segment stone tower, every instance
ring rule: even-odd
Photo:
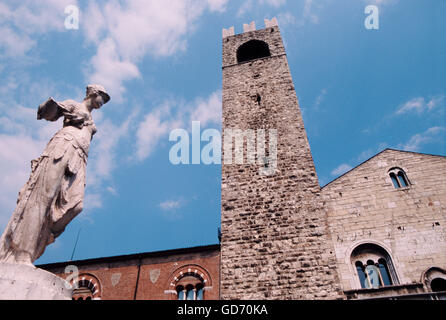
[[[244,33],[235,35],[233,27],[223,31],[223,132],[225,139],[223,154],[224,162],[222,172],[222,230],[221,253],[221,299],[333,299],[342,297],[337,273],[333,246],[328,230],[326,213],[323,207],[319,185],[284,47],[276,19],[265,21],[266,29],[256,30],[255,24],[244,25]],[[237,130],[255,135],[246,134],[247,139],[243,145],[244,161],[228,161],[232,156],[232,150],[237,155],[236,143],[228,148],[227,143],[233,139],[227,132]],[[256,162],[246,156],[254,139],[258,144]],[[269,174],[262,174],[262,168],[273,169]],[[263,131],[266,140],[266,144],[259,143]],[[274,147],[277,143],[277,156],[275,161]]]

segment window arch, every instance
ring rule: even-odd
[[[92,275],[85,274],[83,275],[79,275],[76,282],[72,279],[71,284],[74,288],[72,296],[72,300],[96,300],[100,299],[101,295],[101,287],[99,281]]]
[[[175,294],[170,299],[181,300],[204,300],[206,297],[205,292],[206,288],[212,288],[212,282],[209,274],[206,270],[199,266],[195,265],[188,265],[180,268],[175,271],[172,275],[170,281],[170,287],[173,288],[169,292]]]
[[[388,173],[392,181],[393,185],[396,189],[407,188],[411,185],[410,184],[406,174],[404,170],[400,168],[391,168]]]
[[[390,256],[385,249],[377,245],[367,243],[359,246],[354,249],[351,255],[351,262],[355,267],[359,283],[363,289],[378,288],[398,284],[397,276]]]
[[[237,51],[237,59],[238,63],[241,63],[262,58],[271,56],[270,50],[268,45],[266,42],[258,40],[250,40],[239,47]]]
[[[446,290],[446,270],[443,269],[438,267],[432,267],[423,273],[422,280],[426,285],[429,290],[433,292],[445,292]]]

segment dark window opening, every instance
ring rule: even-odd
[[[238,63],[241,63],[262,58],[271,56],[268,44],[262,41],[256,40],[251,40],[241,45],[237,51],[237,57]]]
[[[405,176],[403,172],[400,171],[398,174],[398,179],[400,183],[401,187],[408,187],[408,184]]]
[[[387,262],[383,259],[379,259],[378,264],[379,269],[383,284],[386,286],[392,285],[392,282],[389,270],[387,264]]]
[[[393,172],[392,174],[391,172],[390,176],[392,180],[393,184],[396,189],[400,188],[400,186],[398,180]]]
[[[431,281],[431,288],[433,292],[445,292],[446,290],[446,280],[441,278],[436,278]]]
[[[405,172],[402,169],[398,168],[394,168],[389,171],[389,175],[395,188],[396,189],[407,188],[411,185],[410,184]]]
[[[362,289],[367,288],[367,279],[364,270],[364,268],[361,262],[356,262],[356,265],[357,271],[361,285]]]

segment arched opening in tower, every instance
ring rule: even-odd
[[[268,44],[263,41],[257,40],[250,40],[239,47],[237,51],[237,57],[238,63],[241,63],[262,58],[271,56],[270,50]]]

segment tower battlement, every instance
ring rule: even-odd
[[[266,48],[268,58],[269,57],[278,57],[286,54],[276,17],[271,20],[265,20],[265,24],[266,28],[262,29],[256,29],[255,21],[249,24],[244,24],[244,32],[239,34],[234,34],[234,27],[223,30],[224,37],[223,38],[223,68],[233,67],[239,64],[239,50],[243,45],[252,40],[257,41],[257,44]],[[247,49],[253,53],[263,50],[260,48],[255,48]]]
[[[266,19],[264,20],[265,28],[279,27],[278,26],[278,22],[276,17],[275,17],[271,19],[272,20]],[[255,21],[250,22],[252,23],[247,24],[243,24],[243,33],[251,32],[257,30],[256,27]],[[223,39],[235,35],[235,30],[234,26],[231,27],[226,29],[224,28],[222,32]]]

